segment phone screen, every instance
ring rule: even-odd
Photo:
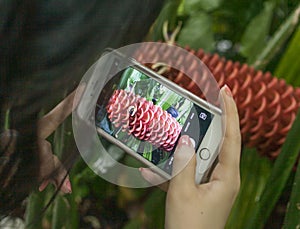
[[[167,85],[163,85],[143,71],[134,66],[130,66],[116,74],[107,82],[98,99],[95,114],[96,126],[104,131],[150,162],[162,169],[169,174],[171,174],[172,168],[173,156],[178,140],[181,135],[189,135],[193,142],[197,151],[210,125],[214,115],[207,110],[194,103],[188,99],[170,89]]]

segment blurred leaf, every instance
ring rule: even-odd
[[[67,200],[64,196],[58,195],[55,200],[54,204],[52,222],[52,229],[55,229],[68,228],[70,224],[69,218],[70,220],[70,206]]]
[[[149,196],[144,205],[144,208],[146,216],[149,221],[149,223],[148,227],[151,228],[164,228],[165,203],[165,199],[166,193],[157,188],[149,195]]]
[[[253,18],[257,16],[263,7],[264,1],[260,0],[254,0],[250,1],[244,0],[228,0],[222,2],[221,6],[214,13],[214,30],[218,36],[222,39],[230,40],[234,43],[240,42],[243,32]]]
[[[129,188],[121,186],[119,186],[118,189],[119,191],[117,197],[118,195],[118,206],[122,208],[127,208],[125,207],[129,204],[128,203],[139,200],[140,197],[145,194],[145,189],[137,189]]]
[[[124,72],[122,76],[121,81],[119,83],[119,87],[117,88],[121,89],[125,89],[128,85],[127,86],[130,77],[132,73],[135,70],[132,68],[127,68]]]
[[[155,87],[157,87],[157,83],[153,80],[151,81],[150,81],[148,90],[147,91],[146,97],[148,101],[149,100],[156,99],[155,97],[155,93],[157,88]]]
[[[75,165],[75,169],[72,170],[72,177],[71,175],[72,181],[73,191],[72,195],[74,198],[76,202],[80,202],[83,198],[87,197],[91,191],[92,190],[100,196],[98,197],[102,197],[106,195],[107,186],[105,180],[99,178],[99,176],[94,173],[89,167],[85,167],[82,171],[75,171],[77,165],[79,168],[78,163]],[[85,162],[80,162],[83,163]]]
[[[163,40],[163,33],[162,35],[163,28],[163,24],[167,21],[168,21],[169,29],[172,30],[176,27],[177,11],[182,1],[183,0],[170,0],[166,2],[165,5],[161,11],[151,31],[150,32],[149,37],[151,37],[151,40],[154,41]]]
[[[252,229],[253,228],[262,228],[265,224],[284,188],[297,159],[299,154],[300,148],[299,134],[300,132],[300,112],[298,112],[296,119],[291,129],[288,134],[285,142],[283,145],[281,152],[276,160],[270,176],[267,182],[263,192],[260,199],[255,203],[255,207],[252,212],[251,216],[248,221],[246,228]]]
[[[8,130],[10,125],[9,120],[10,109],[8,109],[5,111],[4,126],[4,130]]]
[[[60,159],[61,158],[63,154],[63,150],[65,145],[65,133],[64,133],[66,130],[65,122],[64,122],[55,130],[54,134],[53,143],[53,153],[57,155]]]
[[[84,221],[89,223],[91,227],[91,228],[96,229],[101,229],[101,225],[98,218],[94,216],[85,216],[84,219]],[[73,226],[72,228],[74,228]]]
[[[275,5],[273,2],[269,1],[264,3],[264,9],[255,17],[252,20],[248,25],[241,39],[241,47],[240,51],[243,56],[248,58],[248,62],[253,62],[256,56],[265,45],[267,37],[269,32],[273,14],[273,12]]]
[[[295,177],[291,195],[284,221],[283,227],[284,229],[295,228],[299,228],[300,226],[300,194],[299,196],[300,190],[300,162],[297,167],[296,175]]]
[[[300,3],[296,8],[290,15],[282,24],[268,42],[264,48],[258,55],[255,61],[248,63],[259,69],[263,69],[276,54],[288,39],[293,32],[299,21],[300,7]]]
[[[73,193],[76,195],[75,198],[77,200],[84,198],[89,195],[90,190],[87,184],[85,183],[77,182],[79,183],[72,182]]]
[[[185,11],[190,12],[201,10],[203,10],[207,12],[210,11],[217,9],[221,4],[223,0],[185,0],[184,3],[184,5]]]
[[[279,65],[278,65],[276,70],[275,73],[276,76],[284,78],[287,82],[294,85],[295,86],[300,86],[300,76],[299,78],[300,72],[300,66],[298,63],[299,56],[300,50],[300,29],[299,26],[291,41],[289,45],[287,50],[280,61]]]
[[[124,160],[124,164],[128,166],[136,168],[143,167],[145,166],[142,162],[131,156],[127,154],[125,154]]]
[[[175,105],[175,104],[180,98],[180,96],[176,94],[171,91],[166,91],[162,96],[157,103],[157,105],[162,106],[160,107],[164,110],[166,110],[171,106]]]
[[[178,37],[177,41],[179,45],[184,46],[188,45],[189,46],[194,49],[197,49],[202,48],[206,51],[212,51],[214,47],[214,40],[212,26],[212,18],[207,14],[203,12],[196,12],[198,13],[194,13],[184,22],[183,27],[178,36]]]
[[[75,195],[73,194],[68,196],[70,206],[69,213],[70,211],[69,216],[70,228],[79,228],[79,223],[80,219],[78,206],[76,201],[75,200]],[[74,185],[73,187],[73,193],[74,191]]]
[[[26,209],[25,218],[26,228],[29,229],[38,229],[42,228],[42,221],[43,217],[41,217],[41,210],[43,209],[45,197],[45,192],[34,192],[29,196],[28,203]]]
[[[139,218],[135,218],[131,220],[122,228],[125,229],[139,229],[144,227],[142,227],[143,223],[142,220]]]
[[[251,215],[256,202],[260,197],[264,188],[265,188],[266,182],[271,172],[272,164],[269,159],[261,157],[254,149],[245,149],[242,154],[241,161],[241,186],[240,191],[232,210],[225,227],[229,229],[234,228],[244,228],[247,221]]]
[[[143,79],[141,80],[136,82],[134,89],[136,94],[140,95],[141,97],[148,98],[149,93],[150,94],[154,94],[153,90],[156,85],[156,82],[151,79]]]

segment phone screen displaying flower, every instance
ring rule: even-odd
[[[103,130],[124,144],[132,150],[167,172],[171,173],[173,154],[176,148],[177,141],[181,135],[186,134],[190,136],[195,144],[195,149],[198,148],[211,122],[213,115],[208,111],[204,109],[177,93],[168,88],[167,85],[163,85],[143,72],[133,67],[128,67],[113,77],[105,86],[100,95],[97,104],[96,115],[96,125]]]

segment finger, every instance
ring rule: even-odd
[[[51,145],[47,140],[39,138],[38,141],[38,147],[40,166],[39,175],[39,179],[42,180],[43,180],[50,177],[50,176],[53,172],[55,165],[54,167],[54,162],[52,149]]]
[[[71,193],[72,191],[71,184],[68,176],[67,175],[67,171],[55,154],[54,156],[51,148],[51,144],[47,141],[43,139],[39,139],[38,142],[39,147],[40,165],[40,170],[39,174],[41,182],[40,187],[39,185],[39,190],[42,191],[51,183],[55,185],[56,188],[60,186],[61,184],[60,190],[64,193]]]
[[[85,88],[85,84],[82,84],[75,90],[70,94],[53,109],[39,120],[38,125],[38,134],[40,138],[46,138],[57,129],[58,126],[71,114],[72,110],[76,107],[83,92]]]
[[[180,138],[178,145],[174,154],[173,170],[172,175],[173,177],[170,182],[170,185],[177,185],[190,187],[190,185],[196,186],[195,185],[195,175],[196,161],[195,152],[193,146],[193,144],[190,139],[187,135],[185,135]]]
[[[231,93],[230,89],[225,85],[221,90],[221,95],[224,103],[223,106],[224,116],[223,114],[224,130],[224,137],[219,158],[218,168],[216,170],[212,176],[216,178],[224,177],[230,175],[234,176],[239,174],[239,168],[241,145],[241,137],[239,123],[239,118],[237,108]]]
[[[50,179],[46,179],[48,180],[45,180],[41,183],[39,187],[39,191],[42,192],[48,185],[50,183]]]
[[[64,166],[63,166],[61,162],[56,155],[53,155],[54,159],[54,162],[56,173],[54,173],[52,180],[56,187],[56,188],[60,188],[60,192],[61,191],[64,193],[71,193],[72,191],[71,183],[69,177],[68,173]]]
[[[60,191],[64,193],[72,193],[72,190],[71,183],[68,175],[63,182],[63,183],[60,187]],[[45,180],[41,183],[39,187],[39,191],[42,192],[50,183],[54,184],[55,188],[59,187],[59,186],[62,181],[60,181],[56,180],[56,181],[51,179],[47,179]]]
[[[161,176],[154,172],[150,169],[146,168],[139,168],[139,170],[144,179],[149,182],[149,183],[157,186],[162,190],[166,192],[167,192],[169,184],[170,183],[165,181],[167,180],[161,177]]]
[[[63,193],[72,193],[72,188],[70,180],[69,175],[68,175],[65,180],[63,184],[60,189]]]
[[[67,175],[67,171],[65,169],[61,164],[61,163],[58,158],[54,155],[53,156],[55,166],[54,168],[53,175],[43,180],[39,187],[39,191],[41,192],[42,191],[51,183],[56,187],[54,188],[59,188],[61,192],[66,193],[71,193],[72,191],[71,183],[69,177],[69,175]]]

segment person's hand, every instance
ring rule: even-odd
[[[79,101],[79,97],[81,96],[84,89],[84,85],[81,85],[69,95],[52,110],[44,116],[38,121],[38,128],[37,132],[38,138],[38,148],[40,160],[40,168],[39,179],[41,183],[39,187],[39,191],[43,191],[49,183],[53,183],[57,188],[63,182],[60,189],[63,193],[71,193],[72,191],[70,180],[66,170],[56,155],[53,154],[51,144],[46,140],[70,114]]]
[[[173,170],[177,171],[182,168],[182,162],[187,160],[189,156],[191,159],[185,168],[168,183],[161,184],[161,188],[167,190],[166,206],[165,227],[173,229],[180,228],[224,228],[229,214],[239,190],[240,184],[240,177],[239,166],[241,146],[241,139],[238,114],[237,109],[229,88],[226,86],[221,89],[221,95],[224,101],[224,115],[225,131],[223,143],[219,157],[219,161],[214,170],[208,183],[197,185],[195,182],[195,176],[196,160],[194,148],[188,136],[182,136],[174,154],[174,161]],[[151,180],[157,181],[159,179],[156,174],[147,169],[141,169],[142,174],[147,181],[151,182]]]

